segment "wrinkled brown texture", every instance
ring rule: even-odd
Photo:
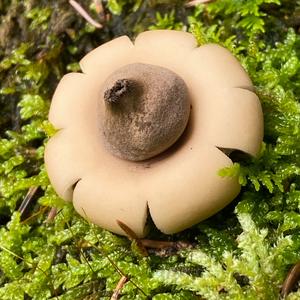
[[[157,66],[142,64],[131,64],[115,71],[107,80],[103,86],[102,96],[108,91],[113,91],[114,96],[118,91],[112,90],[116,82],[127,79],[129,83],[118,90],[122,93],[117,102],[109,103],[101,97],[99,105],[101,110],[100,118],[102,130],[107,147],[107,149],[120,158],[135,161],[141,161],[152,157],[162,152],[168,148],[180,137],[184,130],[188,120],[190,108],[187,92],[187,88],[183,80],[173,72]]]

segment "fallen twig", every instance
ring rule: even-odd
[[[39,209],[40,210],[30,216],[26,219],[21,222],[21,224],[25,224],[32,220],[33,219],[41,214],[43,214],[47,209],[47,207],[41,207],[43,208]]]
[[[208,3],[213,1],[215,0],[192,0],[185,4],[186,7],[191,7],[195,6],[199,4],[203,4]]]
[[[161,241],[145,239],[142,239],[140,240],[143,246],[149,248],[158,249],[174,247],[174,246],[176,243],[175,242],[165,241]]]
[[[49,223],[52,222],[57,214],[57,208],[53,207],[52,207],[49,212],[46,221],[45,219],[45,223]]]
[[[115,289],[111,298],[109,299],[112,300],[118,300],[122,289],[125,284],[128,280],[128,278],[127,277],[123,275],[120,279]]]
[[[140,239],[138,237],[134,231],[121,221],[119,220],[117,220],[117,222],[121,229],[126,233],[128,237],[131,241],[135,241],[138,248],[143,256],[148,256],[148,253],[146,249],[143,244],[142,244]]]
[[[81,5],[74,0],[69,0],[69,4],[82,16],[85,20],[95,27],[100,29],[101,28],[103,27],[102,24],[101,24],[93,19],[85,10]]]
[[[281,293],[282,298],[285,298],[291,291],[294,287],[297,282],[300,278],[300,262],[299,262],[293,266],[290,270],[282,286]]]
[[[110,16],[110,14],[106,12],[105,6],[103,5],[102,0],[94,0],[94,2],[95,10],[99,17],[99,19],[101,23],[105,23],[109,20]]]
[[[189,243],[181,241],[171,242],[173,241],[161,241],[155,240],[141,239],[140,241],[143,246],[147,248],[157,249],[161,249],[172,248],[178,250],[185,248],[188,248],[194,246],[190,243]]]
[[[38,189],[38,187],[34,186],[32,187],[30,187],[20,206],[19,209],[19,210],[21,217],[23,216],[34,195],[35,195]]]
[[[120,227],[127,235],[130,240],[135,242],[142,255],[147,256],[149,255],[147,248],[154,249],[163,250],[167,250],[167,252],[175,252],[182,249],[187,248],[194,246],[190,243],[189,243],[181,241],[171,242],[173,241],[160,241],[156,240],[142,239],[138,238],[135,232],[125,224],[119,220],[117,220],[117,222]]]
[[[100,0],[94,0],[95,9],[98,14],[103,14],[104,11],[102,1]]]

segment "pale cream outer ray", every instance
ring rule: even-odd
[[[156,30],[154,31],[149,31],[139,34],[134,43],[135,47],[134,46],[135,54],[134,52],[135,60],[139,62],[157,65],[165,67],[175,72],[180,72],[184,77],[183,71],[186,71],[184,66],[186,58],[191,54],[191,51],[197,47],[197,43],[192,34],[180,31],[166,30]]]
[[[227,148],[241,151],[256,157],[260,149],[263,136],[263,115],[261,105],[256,94],[248,90],[237,88],[221,88],[210,91],[200,90],[196,81],[190,89],[192,98],[197,100],[193,102],[194,113],[197,115],[198,133],[199,138],[220,148]]]
[[[83,72],[84,73],[95,78],[95,82],[98,79],[106,78],[112,73],[116,70],[129,63],[134,62],[133,51],[134,53],[134,46],[131,40],[126,36],[122,36],[104,44],[91,51],[87,55],[82,58],[80,62],[80,66]]]
[[[72,200],[75,208],[84,218],[88,217],[93,223],[120,234],[124,234],[115,221],[119,219],[132,227],[140,237],[145,234],[144,229],[147,216],[147,203],[144,195],[143,198],[144,189],[139,187],[139,182],[145,174],[143,166],[121,160],[108,153],[99,139],[95,139],[95,135],[92,135],[93,129],[88,134],[78,129],[62,129],[51,139],[47,145],[45,155],[45,159],[48,174],[55,189],[60,196],[66,200]],[[72,185],[78,181],[73,192],[72,194]]]
[[[171,234],[185,229],[214,214],[228,204],[241,190],[236,178],[223,178],[218,175],[218,171],[224,167],[233,165],[231,160],[219,150],[212,146],[198,141],[194,137],[192,146],[179,153],[163,165],[164,171],[158,174],[154,170],[147,177],[147,193],[149,210],[152,218],[156,226],[163,232],[167,234]]]
[[[99,167],[99,160],[96,156],[98,146],[96,140],[90,144],[84,144],[85,138],[80,137],[79,133],[73,129],[66,129],[58,131],[55,136],[51,138],[47,144],[45,151],[45,158],[46,168],[51,182],[59,196],[68,201],[72,201],[73,193],[73,185],[91,170],[98,165]]]
[[[140,34],[134,44],[126,37],[118,38],[97,48],[84,57],[80,63],[84,74],[74,73],[66,75],[56,91],[50,112],[50,121],[58,128],[64,128],[51,139],[46,147],[45,160],[51,182],[60,196],[67,200],[73,199],[74,206],[82,216],[103,227],[120,234],[125,234],[116,223],[117,219],[128,225],[141,237],[145,234],[144,228],[147,216],[147,202],[152,217],[158,228],[165,233],[173,233],[184,229],[211,215],[222,208],[238,194],[240,188],[236,179],[218,177],[217,171],[232,164],[231,160],[215,147],[236,148],[251,154],[256,154],[260,141],[254,141],[254,130],[261,130],[259,121],[248,139],[242,136],[241,141],[233,135],[251,130],[251,112],[259,114],[259,102],[253,93],[236,87],[252,87],[251,81],[236,59],[224,48],[214,45],[205,45],[195,49],[197,43],[191,34],[173,31],[154,31]],[[184,79],[189,89],[192,108],[188,129],[182,143],[174,150],[144,163],[137,163],[121,160],[108,153],[102,143],[98,119],[99,103],[102,82],[115,70],[127,64],[136,62],[153,64],[171,69]],[[245,120],[244,126],[233,120],[240,112]],[[80,179],[72,193],[72,185]],[[222,109],[226,110],[227,116],[222,115]],[[245,113],[248,108],[249,114]]]
[[[252,83],[249,77],[237,59],[227,49],[215,44],[206,44],[193,50],[186,58],[184,66],[190,72],[192,77],[197,81],[198,86],[198,90],[207,89],[213,91],[219,88],[239,87],[252,88]]]
[[[147,190],[142,189],[141,182],[145,180],[145,174],[130,174],[130,172],[118,171],[120,172],[110,172],[108,168],[90,171],[77,186],[74,192],[73,204],[77,212],[85,218],[101,227],[123,235],[125,234],[117,223],[118,219],[128,226],[140,237],[145,236],[145,225],[148,213],[146,197]]]
[[[82,127],[82,126],[88,130],[95,125],[96,119],[89,117],[96,112],[96,107],[97,103],[96,100],[99,96],[100,90],[98,83],[102,83],[103,79],[97,80],[91,77],[81,73],[69,73],[64,76],[59,83],[53,96],[49,113],[49,121],[58,129],[70,127]],[[90,124],[92,120],[94,123]]]

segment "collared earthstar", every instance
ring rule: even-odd
[[[50,180],[58,195],[67,201],[72,201],[77,212],[99,226],[119,234],[125,234],[118,224],[118,220],[127,225],[140,237],[145,236],[147,219],[151,217],[156,227],[164,233],[169,234],[181,231],[211,216],[223,208],[239,194],[240,188],[237,178],[219,177],[218,171],[233,164],[227,153],[237,150],[255,157],[259,152],[263,136],[263,118],[261,104],[253,89],[251,80],[239,62],[227,49],[215,44],[206,44],[199,47],[192,34],[184,32],[167,30],[141,32],[133,42],[125,35],[100,46],[89,53],[79,62],[83,73],[69,73],[62,78],[54,94],[48,118],[58,131],[49,141],[45,150],[45,163]]]

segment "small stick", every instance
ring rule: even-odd
[[[149,248],[158,249],[171,248],[176,247],[177,242],[164,241],[160,241],[144,239],[141,239],[140,241],[144,247]]]
[[[122,289],[125,284],[128,280],[128,278],[127,277],[123,275],[120,279],[115,289],[111,298],[109,299],[112,300],[118,300]]]
[[[20,215],[22,216],[30,203],[33,197],[36,193],[38,189],[38,187],[34,186],[32,187],[30,187],[20,206],[19,209]]]
[[[137,245],[143,256],[148,256],[148,252],[144,246],[141,242],[141,241],[138,237],[134,231],[121,221],[120,220],[116,220],[118,225],[119,225],[122,230],[126,233],[128,237],[131,241],[135,241]]]
[[[94,0],[95,9],[98,14],[102,14],[104,10],[103,7],[102,1],[100,0]]]
[[[175,253],[183,249],[192,248],[194,245],[192,243],[180,241],[173,241],[175,242],[169,241],[161,241],[155,240],[141,239],[140,242],[146,249],[149,249],[149,252],[158,256],[163,257],[169,256],[173,253]],[[151,249],[153,250],[151,252],[150,248]]]
[[[101,28],[103,27],[102,24],[99,23],[92,18],[85,10],[81,5],[74,0],[69,0],[69,4],[82,16],[85,20],[95,27],[100,29]]]
[[[126,224],[119,220],[116,220],[118,225],[119,225],[122,230],[128,235],[131,240],[135,240],[139,239],[135,232],[129,227]]]
[[[213,1],[215,0],[194,0],[192,1],[191,1],[185,4],[186,7],[191,7],[195,6],[199,4],[203,4],[208,3]]]
[[[47,209],[47,207],[42,207],[44,208],[38,209],[40,210],[30,216],[26,219],[21,222],[21,224],[25,224],[29,222],[31,220],[39,215],[44,213]]]
[[[297,282],[300,278],[300,262],[299,262],[293,266],[290,270],[282,286],[281,292],[281,296],[284,298],[287,296],[294,287]]]
[[[137,245],[141,252],[144,256],[148,256],[148,253],[147,248],[156,249],[168,249],[179,250],[185,248],[189,248],[193,246],[192,244],[186,242],[180,241],[173,242],[171,241],[160,241],[156,240],[142,239],[138,238],[135,232],[120,220],[117,220],[118,225],[120,226],[122,230],[126,233],[128,237],[131,241],[135,241]]]
[[[52,222],[57,214],[57,208],[53,207],[52,207],[48,214],[47,219],[46,218],[45,223],[48,223]]]
[[[106,13],[105,7],[103,5],[102,0],[94,0],[95,9],[99,17],[100,21],[100,23],[102,22],[104,23],[108,21],[110,15]]]

